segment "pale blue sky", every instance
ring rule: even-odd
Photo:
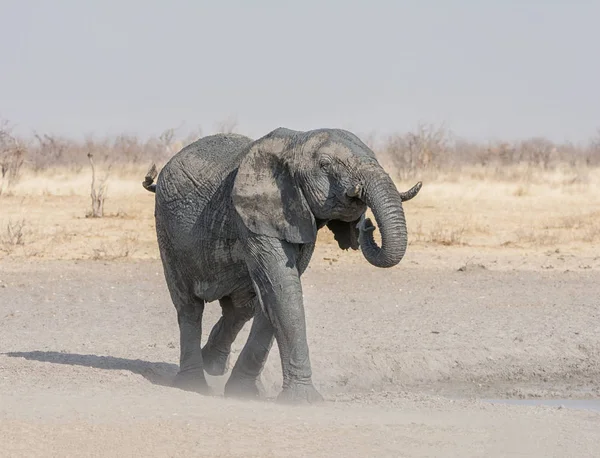
[[[588,140],[600,125],[600,1],[567,0],[423,0],[419,1],[383,0],[214,1],[190,0],[0,0],[0,116],[18,124],[21,133],[34,129],[73,136],[114,134],[125,131],[146,136],[185,123],[185,129],[201,125],[205,134],[212,132],[218,121],[237,115],[240,131],[256,138],[279,126],[302,130],[320,127],[343,127],[359,133],[405,131],[420,122],[445,123],[457,134],[472,139],[513,139],[542,134],[554,140]]]

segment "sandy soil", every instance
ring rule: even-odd
[[[513,249],[493,250],[453,247],[411,249],[400,267],[378,270],[367,265],[359,254],[343,253],[321,245],[303,281],[315,385],[327,399],[324,405],[304,407],[283,407],[270,401],[246,402],[222,399],[223,376],[209,378],[216,395],[205,397],[169,388],[178,361],[178,330],[159,261],[153,259],[120,261],[3,259],[0,268],[0,456],[208,456],[212,457],[327,456],[579,456],[597,456],[600,448],[600,412],[551,407],[511,406],[485,403],[481,398],[522,397],[600,397],[600,258],[594,252],[547,249],[525,252]],[[277,351],[274,347],[263,376],[270,397],[277,394],[281,379]],[[215,304],[208,304],[205,316],[206,330],[217,320],[221,309]],[[247,335],[248,325],[234,346],[238,353]]]

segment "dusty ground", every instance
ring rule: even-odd
[[[490,255],[478,259],[490,267],[466,267],[462,254],[448,255],[446,265],[434,266],[435,253],[413,252],[401,269],[379,270],[358,263],[326,263],[321,258],[331,256],[323,249],[303,279],[315,382],[329,402],[322,406],[290,409],[267,402],[236,402],[219,398],[225,378],[210,378],[217,397],[205,398],[167,387],[177,367],[177,327],[158,261],[115,262],[91,261],[2,261],[0,285],[2,353],[0,357],[0,443],[8,456],[308,456],[596,456],[600,441],[600,413],[552,408],[487,405],[474,397],[600,397],[599,261],[590,269],[578,270],[575,263],[559,270],[524,269],[496,268]],[[273,348],[264,377],[270,396],[275,396],[280,382],[277,349]],[[209,303],[206,315],[207,326],[217,321],[219,307]],[[237,352],[246,337],[246,327],[236,345]]]
[[[122,180],[106,204],[108,219],[84,218],[88,205],[85,188],[77,180],[33,181],[0,201],[0,456],[278,456],[597,456],[600,445],[600,412],[551,407],[510,406],[485,403],[483,398],[600,398],[600,250],[598,246],[600,202],[597,179],[581,184],[563,176],[547,177],[547,183],[490,183],[476,181],[433,183],[405,208],[412,236],[408,254],[399,267],[375,270],[356,253],[340,253],[326,232],[303,280],[314,381],[328,402],[316,407],[283,407],[270,402],[241,402],[221,398],[225,377],[209,378],[216,396],[204,397],[169,388],[178,361],[178,330],[154,244],[151,195],[139,191],[139,180]],[[265,369],[264,380],[271,398],[277,394],[281,379],[276,346]],[[219,317],[219,306],[209,303],[205,316],[206,331]],[[244,328],[233,351],[240,351],[249,327]],[[20,241],[14,239],[15,223],[23,221]]]

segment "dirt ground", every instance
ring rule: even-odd
[[[203,397],[169,387],[178,359],[178,333],[159,261],[56,261],[0,260],[0,330],[2,353],[0,357],[0,456],[245,456],[596,456],[600,445],[600,412],[551,407],[510,406],[483,402],[483,398],[529,397],[600,398],[600,258],[554,253],[536,255],[476,253],[450,248],[412,250],[397,269],[376,269],[365,264],[359,254],[341,253],[338,263],[332,260],[333,247],[321,246],[303,280],[314,381],[327,400],[322,406],[284,407],[269,400],[261,402],[237,401],[221,398],[226,377],[210,377],[215,397]],[[273,348],[263,376],[270,398],[276,395],[281,382],[277,347]],[[221,311],[216,303],[206,306],[205,330],[216,321]],[[235,345],[234,359],[247,335],[247,325]]]
[[[153,221],[152,195],[140,188],[145,166],[127,176],[111,176],[104,218],[85,218],[89,207],[89,176],[57,172],[51,176],[25,175],[13,192],[0,197],[0,457],[133,456],[281,457],[382,456],[424,457],[597,456],[600,445],[600,411],[555,407],[520,406],[491,403],[487,399],[599,399],[600,387],[600,170],[579,174],[528,171],[512,180],[495,180],[476,171],[425,182],[420,195],[405,206],[409,230],[409,250],[401,264],[391,269],[375,269],[356,252],[341,252],[325,230],[303,281],[314,382],[327,401],[319,406],[289,407],[273,403],[282,382],[277,347],[273,347],[263,377],[270,399],[258,402],[223,399],[222,392],[226,377],[208,377],[215,396],[200,396],[170,388],[178,363],[178,328],[157,252]],[[217,303],[206,306],[204,339],[221,312]],[[234,346],[234,360],[249,333],[246,325]]]

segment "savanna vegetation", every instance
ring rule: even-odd
[[[410,243],[413,249],[439,245],[481,249],[543,249],[565,247],[583,249],[600,241],[600,133],[583,144],[559,144],[537,137],[513,141],[473,142],[461,138],[443,126],[419,125],[410,132],[387,135],[357,133],[376,153],[380,161],[401,187],[407,189],[419,179],[425,184],[418,197],[406,205]],[[141,181],[152,162],[159,167],[184,146],[203,136],[201,128],[182,136],[173,128],[146,139],[127,134],[104,138],[88,137],[82,140],[35,132],[26,137],[16,135],[14,126],[4,119],[0,123],[0,257],[56,259],[116,259],[157,257],[153,220],[153,196],[142,188]],[[218,124],[217,132],[243,132],[233,118]],[[320,237],[327,245],[334,240],[325,229]]]

